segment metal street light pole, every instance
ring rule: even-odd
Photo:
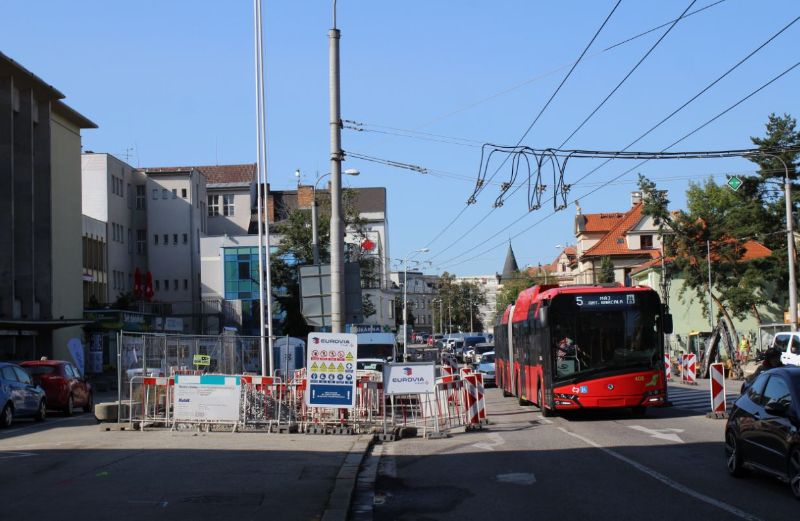
[[[340,94],[339,49],[340,32],[336,27],[336,0],[333,0],[333,27],[329,32],[329,92],[331,187],[330,255],[331,259],[331,316],[332,332],[340,334],[343,330],[343,320],[345,299],[344,290],[344,234],[341,207],[342,200],[341,187],[341,164],[342,160],[341,139]]]
[[[267,178],[266,167],[266,133],[265,126],[266,122],[263,75],[263,41],[261,0],[254,0],[254,28],[256,91],[257,134],[257,190],[258,236],[259,295],[260,350],[261,376],[272,375],[274,371],[272,329],[271,280],[269,250],[269,220],[265,187]],[[269,371],[267,374],[267,348],[269,352]],[[266,325],[265,322],[265,307],[264,300],[266,294]],[[265,331],[269,332],[265,343]],[[264,251],[266,246],[266,256]]]
[[[315,265],[319,265],[320,261],[318,241],[317,207],[316,192],[319,181],[331,173],[325,173],[324,175],[318,176],[314,183],[312,191],[311,220],[312,218],[312,250],[313,262]],[[361,172],[356,169],[346,169],[344,174],[352,176],[358,176]],[[297,172],[299,175],[299,170]]]
[[[407,320],[407,264],[409,260],[409,257],[416,253],[425,253],[429,251],[429,248],[421,248],[410,252],[403,258],[404,274],[403,303],[403,349],[404,361],[407,360],[407,351],[408,339]]]

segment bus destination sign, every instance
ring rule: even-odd
[[[599,294],[575,295],[575,304],[582,308],[624,307],[637,304],[635,294]]]

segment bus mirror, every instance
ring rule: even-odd
[[[663,315],[663,334],[672,334],[673,330],[673,323],[672,316],[669,312]]]
[[[538,317],[539,327],[544,328],[548,326],[547,316],[548,308],[543,306],[538,311]]]

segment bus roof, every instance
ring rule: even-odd
[[[518,322],[527,320],[531,306],[538,304],[543,300],[549,300],[559,295],[568,294],[615,293],[622,293],[654,291],[649,286],[632,286],[632,287],[617,285],[576,285],[566,286],[544,285],[537,285],[522,291],[517,298],[512,317],[513,322]],[[503,317],[503,323],[508,323],[508,312],[508,307]]]

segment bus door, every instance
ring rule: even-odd
[[[510,379],[510,388],[512,395],[516,396],[517,394],[516,384],[517,380],[516,375],[516,359],[514,350],[513,333],[513,314],[515,306],[516,305],[512,304],[508,315],[509,319],[506,325],[507,329],[508,360]]]

